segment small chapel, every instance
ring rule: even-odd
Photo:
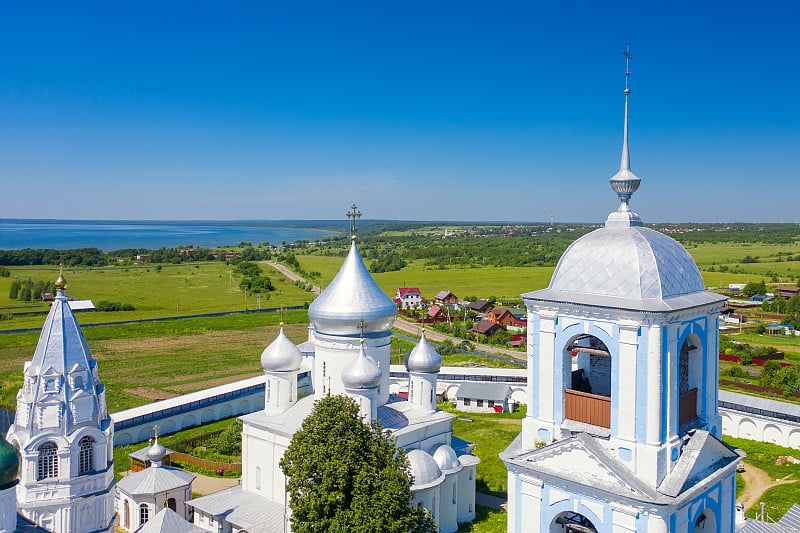
[[[675,240],[645,226],[629,204],[641,181],[631,170],[628,148],[628,70],[626,65],[624,128],[620,171],[609,180],[621,204],[608,217],[604,226],[576,240],[560,258],[548,287],[522,295],[528,313],[528,408],[520,434],[501,455],[508,469],[508,531],[539,533],[730,533],[734,532],[735,494],[735,470],[741,456],[721,441],[722,422],[718,410],[718,319],[725,297],[707,291],[693,257]]]
[[[298,347],[286,336],[282,326],[276,339],[263,351],[260,362],[265,374],[265,404],[263,410],[242,416],[242,477],[240,485],[186,502],[193,512],[194,524],[208,531],[263,533],[290,530],[290,512],[287,500],[286,481],[279,464],[295,433],[312,410],[316,401],[328,395],[347,395],[356,401],[365,424],[375,420],[391,432],[396,444],[406,450],[413,479],[411,488],[413,504],[425,506],[443,533],[455,533],[460,523],[475,519],[475,488],[477,457],[469,453],[469,446],[452,435],[453,415],[436,409],[436,381],[443,360],[423,335],[405,360],[410,375],[408,400],[389,393],[391,328],[396,316],[396,305],[378,286],[366,268],[357,249],[355,220],[361,215],[353,205],[350,250],[334,280],[309,307],[309,339]],[[311,395],[301,396],[298,389],[298,375],[311,372]]]

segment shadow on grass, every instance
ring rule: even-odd
[[[506,531],[507,525],[507,515],[505,511],[492,509],[487,507],[480,506],[476,506],[476,517],[473,522],[469,523],[460,524],[458,533],[502,533]]]

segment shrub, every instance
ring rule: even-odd
[[[95,305],[95,309],[102,312],[123,311],[131,311],[135,310],[135,306],[131,304],[124,303],[120,302],[116,302],[101,300],[103,301],[98,301]]]

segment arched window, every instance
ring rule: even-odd
[[[167,507],[173,511],[176,511],[177,509],[176,499],[174,498],[168,498],[167,503]]]
[[[130,529],[130,508],[129,501],[126,499],[124,502],[123,524],[126,529]]]
[[[84,474],[94,470],[94,445],[95,441],[93,437],[89,436],[85,436],[79,440],[79,474]]]
[[[52,442],[45,442],[38,448],[37,480],[41,480],[49,478],[58,478],[58,448],[56,444]]]
[[[149,508],[147,504],[143,503],[139,507],[139,522],[140,526],[146,523],[149,519]]]
[[[266,400],[268,403],[271,399],[271,380],[267,378],[266,387]]]

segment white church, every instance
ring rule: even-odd
[[[620,171],[610,181],[621,203],[601,228],[576,240],[562,256],[547,288],[522,295],[528,310],[528,409],[520,434],[502,455],[508,470],[508,531],[540,533],[730,533],[734,531],[735,468],[742,457],[720,440],[722,427],[717,398],[718,315],[725,298],[706,291],[696,264],[679,242],[646,227],[628,204],[641,183],[630,168],[628,153],[628,94],[626,81],[623,147]],[[265,376],[265,409],[241,417],[243,466],[241,485],[191,500],[191,476],[160,465],[165,450],[156,441],[147,452],[153,466],[114,488],[113,429],[96,363],[67,301],[65,280],[59,275],[56,298],[48,315],[32,360],[26,363],[13,424],[0,444],[0,533],[43,531],[63,533],[113,532],[117,492],[123,529],[143,533],[204,531],[226,533],[289,531],[290,516],[280,459],[316,400],[330,394],[346,394],[357,402],[365,422],[378,420],[407,452],[413,477],[412,502],[424,505],[445,533],[475,518],[475,471],[479,460],[452,433],[453,415],[436,410],[436,382],[442,359],[423,336],[405,360],[410,375],[407,400],[391,394],[389,382],[391,331],[397,308],[370,276],[355,245],[355,205],[350,251],[333,282],[309,307],[309,339],[298,347],[281,332],[260,357]],[[298,375],[310,372],[313,393],[302,398],[298,392]]]
[[[114,531],[114,503],[113,423],[106,409],[105,386],[99,381],[97,366],[67,300],[65,279],[60,275],[56,283],[56,296],[46,320],[32,360],[25,363],[23,385],[18,393],[15,418],[6,436],[17,462],[16,480],[8,486],[0,476],[0,533],[17,531],[51,531],[63,533],[88,533]]]
[[[661,233],[644,227],[638,215],[628,205],[641,180],[631,171],[628,152],[628,91],[626,70],[625,111],[621,169],[609,182],[621,201],[618,209],[610,214],[604,226],[576,240],[561,257],[547,288],[522,295],[528,311],[528,408],[520,435],[501,456],[508,467],[508,531],[540,533],[639,533],[734,532],[735,470],[741,457],[721,441],[722,422],[718,410],[718,317],[725,298],[707,291],[694,260],[679,243]]]
[[[473,520],[475,516],[475,474],[478,461],[452,434],[453,414],[436,410],[436,385],[441,359],[423,334],[417,346],[409,353],[406,363],[410,376],[408,401],[390,393],[389,382],[391,329],[396,313],[396,304],[384,294],[369,274],[357,250],[353,227],[353,241],[348,255],[335,278],[309,308],[309,340],[299,348],[286,337],[282,328],[277,338],[263,351],[260,361],[266,376],[265,409],[242,417],[242,485],[188,501],[194,512],[194,524],[207,530],[238,533],[290,531],[285,478],[278,464],[294,435],[313,408],[315,401],[329,395],[346,395],[358,402],[364,422],[377,420],[391,432],[396,444],[406,450],[413,478],[412,491],[413,503],[420,503],[429,510],[442,532],[456,532],[459,523]],[[313,394],[298,399],[298,374],[311,370]]]

